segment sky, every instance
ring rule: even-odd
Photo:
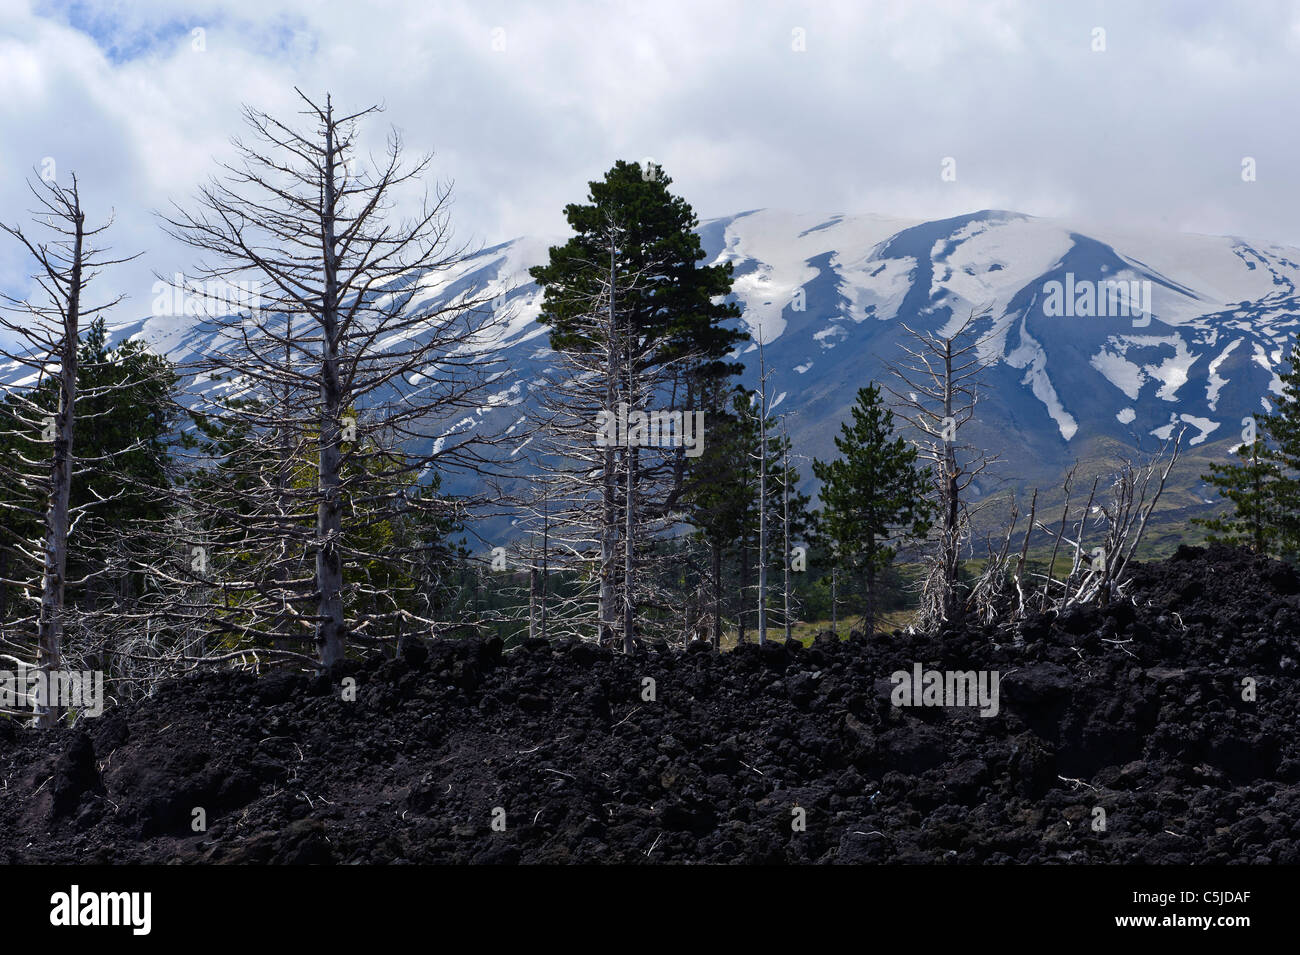
[[[52,160],[60,181],[75,170],[92,223],[114,212],[113,250],[146,253],[112,277],[130,297],[116,318],[147,315],[153,275],[183,271],[194,257],[160,232],[156,215],[174,202],[193,209],[195,190],[231,152],[243,103],[289,119],[296,114],[294,86],[352,109],[383,104],[362,133],[373,148],[396,126],[411,153],[433,152],[432,175],[454,187],[453,222],[460,240],[489,245],[522,235],[563,235],[563,205],[584,199],[587,184],[621,158],[659,162],[702,219],[767,207],[814,213],[939,218],[990,207],[1113,227],[1237,235],[1300,245],[1300,125],[1293,120],[1300,81],[1300,4],[1279,2],[926,0],[770,3],[757,0],[461,2],[422,0],[0,0],[0,222],[22,223],[33,205],[24,185]],[[8,236],[0,236],[0,291],[22,292],[30,264]]]

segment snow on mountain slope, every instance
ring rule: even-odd
[[[1068,462],[1077,445],[1100,435],[1148,448],[1181,423],[1192,446],[1238,434],[1242,417],[1268,410],[1278,389],[1276,372],[1296,327],[1298,250],[1227,237],[1122,233],[1084,235],[1065,223],[998,211],[987,211],[937,222],[907,222],[869,217],[833,217],[808,229],[809,218],[760,211],[709,223],[701,232],[742,278],[735,287],[751,331],[763,330],[770,365],[792,372],[773,386],[791,391],[787,406],[814,418],[794,431],[807,430],[813,453],[830,453],[824,423],[841,419],[858,385],[878,377],[903,340],[901,324],[930,331],[951,328],[973,310],[990,309],[981,326],[996,394],[974,423],[990,447],[1030,447],[1034,464],[1056,467]],[[1116,282],[1149,293],[1149,314],[1061,313],[1049,303],[1052,282],[1067,289],[1091,286],[1098,304]]]
[[[1230,237],[1077,230],[1064,222],[990,210],[934,221],[755,210],[704,222],[699,229],[709,262],[731,262],[744,326],[764,341],[774,396],[780,395],[796,447],[805,456],[833,454],[832,438],[861,385],[884,376],[884,363],[898,356],[907,326],[930,331],[951,328],[973,310],[990,309],[979,325],[986,354],[996,362],[987,374],[990,391],[972,425],[975,439],[992,450],[1008,452],[1014,478],[1056,473],[1096,437],[1148,448],[1183,424],[1193,445],[1237,439],[1243,417],[1270,409],[1280,386],[1277,377],[1300,313],[1300,249]],[[482,420],[507,414],[512,425],[548,356],[544,327],[536,323],[542,296],[526,273],[560,237],[529,237],[482,249],[448,273],[410,278],[421,285],[413,307],[435,308],[465,293],[491,300],[510,317],[489,344],[507,359],[499,391],[478,413]],[[118,335],[138,336],[179,360],[212,347],[194,317],[158,315],[121,327]],[[1117,314],[1099,304],[1117,288],[1149,306],[1149,314]],[[749,385],[755,383],[756,343],[742,349]],[[1086,287],[1095,292],[1077,300],[1070,294]]]

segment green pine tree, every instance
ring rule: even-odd
[[[178,379],[170,363],[133,340],[110,348],[105,322],[101,317],[86,328],[78,349],[77,418],[84,425],[78,429],[70,500],[74,510],[87,509],[71,538],[68,556],[69,604],[86,610],[99,601],[127,601],[139,595],[144,579],[132,565],[147,547],[148,529],[165,515],[173,461],[172,447],[178,416],[175,394]],[[0,526],[0,622],[15,610],[7,580],[20,563],[19,542],[38,539],[43,532],[44,499],[29,487],[0,486],[0,500],[26,509],[26,513],[9,511]],[[0,454],[15,460],[40,460],[42,452],[18,405],[24,399],[53,415],[59,401],[57,381],[46,379],[24,395],[10,394],[0,405]],[[118,567],[109,575],[106,567],[116,559]]]
[[[723,573],[732,547],[744,534],[748,509],[745,493],[737,493],[750,486],[751,469],[746,446],[746,417],[727,405],[723,397],[711,393],[725,391],[731,394],[733,402],[740,402],[740,389],[723,389],[721,383],[710,383],[706,390],[706,400],[719,409],[710,413],[708,437],[703,454],[688,466],[683,498],[690,521],[709,553],[712,614],[712,635],[715,648],[720,648],[723,608]]]
[[[733,562],[740,602],[735,608],[739,642],[744,642],[747,616],[755,612],[747,590],[756,574],[759,537],[760,482],[758,457],[761,443],[755,393],[741,386],[730,386],[722,398],[705,393],[705,401],[718,405],[721,410],[710,413],[709,437],[704,454],[689,467],[684,497],[690,521],[709,551],[713,589],[714,629],[715,646],[720,640],[723,582]],[[787,469],[788,438],[781,434],[778,419],[768,418],[768,481],[766,505],[773,537],[769,549],[770,571],[779,574],[783,567],[780,545],[782,537],[780,523],[784,519],[783,482],[790,484],[790,541],[805,541],[813,529],[808,496],[796,489],[801,477],[792,463]],[[769,593],[770,606],[779,604],[779,575]]]
[[[1209,518],[1193,518],[1192,523],[1208,528],[1210,541],[1248,547],[1258,555],[1277,554],[1281,538],[1278,516],[1278,493],[1283,484],[1276,461],[1270,459],[1269,451],[1263,439],[1258,436],[1252,443],[1240,445],[1236,452],[1239,463],[1210,464],[1211,474],[1200,477],[1216,488],[1219,494],[1233,505],[1232,515]]]
[[[864,618],[866,634],[874,632],[876,613],[876,573],[891,564],[896,552],[894,545],[902,539],[923,537],[928,531],[932,515],[926,496],[929,485],[926,473],[916,465],[917,450],[894,433],[892,412],[882,403],[879,387],[873,384],[858,390],[851,421],[841,424],[841,434],[834,440],[841,457],[829,462],[813,461],[813,473],[822,483],[817,535],[835,560],[862,579],[865,595]]]
[[[1271,414],[1260,416],[1257,429],[1266,441],[1260,457],[1276,466],[1276,473],[1269,492],[1273,507],[1272,523],[1276,533],[1277,554],[1292,557],[1300,553],[1300,338],[1292,344],[1288,370],[1280,375],[1282,393]]]
[[[587,306],[579,292],[591,290],[610,260],[608,250],[601,245],[601,236],[610,218],[625,230],[620,271],[624,274],[639,274],[653,266],[618,303],[643,341],[659,344],[658,359],[666,362],[688,352],[701,356],[693,372],[701,379],[739,373],[740,365],[722,361],[748,335],[722,323],[740,317],[737,305],[720,301],[732,288],[732,264],[698,265],[706,257],[696,230],[700,223],[688,202],[667,190],[672,181],[658,166],[643,167],[620,159],[602,180],[590,182],[588,203],[566,205],[565,215],[575,234],[565,245],[550,248],[549,264],[530,268],[530,275],[546,291],[539,321],[551,327],[551,343],[556,349],[587,346],[575,332],[575,320]]]
[[[1292,344],[1289,370],[1279,375],[1283,390],[1271,414],[1259,416],[1253,433],[1243,432],[1243,442],[1236,451],[1238,463],[1211,464],[1211,475],[1202,475],[1233,507],[1230,515],[1207,518],[1194,518],[1193,523],[1206,527],[1211,541],[1249,547],[1256,553],[1293,559],[1300,553],[1300,339]]]

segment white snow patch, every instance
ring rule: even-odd
[[[1174,401],[1178,390],[1188,379],[1189,369],[1199,356],[1192,354],[1185,341],[1179,335],[1165,336],[1110,336],[1101,350],[1090,359],[1090,364],[1119,389],[1131,400],[1136,400],[1147,379],[1155,379],[1162,383],[1156,394],[1164,400]],[[1131,349],[1172,348],[1174,353],[1157,364],[1149,362],[1140,365],[1126,356]]]
[[[1269,391],[1280,396],[1284,393],[1280,378],[1274,370],[1274,363],[1269,358],[1262,345],[1256,342],[1253,346],[1252,360],[1262,368],[1273,375],[1269,387]]]
[[[815,333],[813,337],[825,349],[833,348],[838,342],[830,339],[843,339],[847,337],[847,333],[843,327],[839,325],[832,325],[827,328],[821,330]]]
[[[839,293],[849,300],[848,314],[856,323],[868,318],[868,309],[873,309],[870,316],[880,320],[896,319],[899,308],[912,286],[912,274],[917,261],[910,257],[883,260],[875,257],[879,251],[878,247],[862,259],[855,262],[837,252],[831,261],[841,278]]]
[[[966,318],[970,306],[992,306],[994,316],[1003,314],[1012,298],[1028,284],[1047,272],[1067,254],[1074,244],[1069,231],[1048,220],[1014,218],[1003,221],[980,221],[969,223],[950,238],[964,240],[936,265],[931,294],[946,291],[962,303],[954,306],[954,313]],[[942,288],[937,284],[942,277]],[[942,246],[950,244],[944,239]]]
[[[1069,441],[1078,430],[1078,423],[1065,409],[1046,371],[1047,357],[1041,345],[1028,333],[1025,321],[1020,319],[1020,345],[1010,354],[1006,356],[1007,363],[1013,367],[1026,369],[1021,383],[1031,385],[1032,392],[1045,406],[1065,441]]]
[[[1168,440],[1173,436],[1176,426],[1181,422],[1198,429],[1199,433],[1191,438],[1188,442],[1190,447],[1204,442],[1208,435],[1220,427],[1220,423],[1209,419],[1188,414],[1172,414],[1169,423],[1153,430],[1149,433],[1161,440]]]
[[[1111,351],[1105,346],[1090,359],[1090,364],[1112,384],[1120,390],[1131,400],[1136,400],[1147,378],[1140,366],[1124,357],[1121,350]],[[1111,345],[1115,339],[1111,339],[1106,345]]]
[[[1188,380],[1189,369],[1199,356],[1193,355],[1182,337],[1170,336],[1153,340],[1158,343],[1171,345],[1174,349],[1174,355],[1166,358],[1159,366],[1148,364],[1143,367],[1153,377],[1163,382],[1162,386],[1157,392],[1157,396],[1167,401],[1176,401],[1176,391]]]
[[[1206,394],[1208,407],[1212,410],[1217,410],[1217,402],[1222,388],[1228,383],[1227,379],[1220,377],[1217,372],[1223,362],[1241,342],[1240,338],[1231,342],[1219,355],[1212,360],[1208,367],[1208,380]]]

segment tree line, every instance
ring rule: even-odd
[[[899,547],[917,548],[922,626],[939,626],[972,611],[972,596],[1021,583],[1024,559],[994,587],[963,580],[962,554],[972,531],[968,490],[991,460],[962,439],[982,387],[978,310],[948,334],[914,332],[887,385],[864,381],[836,440],[836,457],[806,462],[821,485],[819,508],[799,488],[803,471],[784,416],[774,414],[764,342],[743,330],[729,263],[706,264],[695,213],[660,166],[619,161],[565,212],[573,236],[532,269],[550,347],[522,418],[498,427],[482,411],[499,405],[507,374],[498,347],[513,314],[500,297],[460,280],[475,251],[453,239],[449,188],[430,183],[431,156],[410,158],[395,130],[381,155],[362,160],[357,137],[378,107],[349,112],[299,93],[304,121],[297,125],[249,107],[235,154],[191,200],[158,215],[163,229],[197,256],[178,293],[194,310],[203,353],[175,364],[133,340],[111,346],[106,316],[121,296],[98,297],[106,269],[126,261],[100,245],[111,221],[88,227],[78,180],[32,183],[39,237],[17,224],[1,226],[35,262],[33,296],[4,298],[0,325],[16,343],[0,349],[15,370],[0,391],[0,652],[6,662],[54,671],[68,660],[106,672],[118,696],[144,691],[154,679],[202,664],[333,666],[352,652],[399,653],[405,641],[480,633],[594,640],[630,651],[642,640],[787,639],[804,616],[838,622],[846,609],[869,634],[900,597]],[[1056,587],[1111,585],[1084,562],[1081,523],[1072,575]],[[509,540],[483,540],[475,520],[488,512],[512,515]],[[64,714],[54,702],[36,700],[39,724],[51,726]],[[747,383],[741,350],[757,351],[757,377]]]

